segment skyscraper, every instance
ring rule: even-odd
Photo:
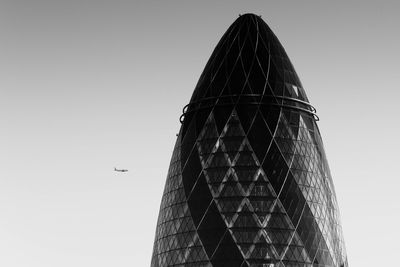
[[[236,267],[258,266],[278,267],[300,266],[341,267],[348,266],[334,188],[319,131],[316,122],[318,118],[314,108],[310,105],[302,85],[283,47],[266,23],[259,16],[247,14],[239,17],[229,28],[216,47],[201,76],[189,103],[184,109],[181,119],[182,124],[173,153],[161,205],[157,227],[151,267],[176,266],[224,266]]]

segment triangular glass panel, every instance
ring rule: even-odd
[[[272,244],[281,245],[289,245],[291,241],[294,231],[295,230],[280,229],[276,229],[268,228],[267,231],[267,233],[272,243]]]
[[[288,218],[286,214],[280,213],[272,213],[268,221],[267,227],[269,228],[282,229],[294,229],[289,218]]]
[[[204,171],[205,174],[208,179],[209,183],[216,184],[218,184],[222,182],[227,173],[229,169],[229,167],[225,166],[224,167],[208,168]]]
[[[253,208],[252,210],[251,205],[249,205],[250,203],[246,200],[248,199],[244,199],[240,209],[238,210],[242,213],[251,213],[253,212]]]
[[[221,133],[221,137],[241,137],[245,136],[245,134],[243,130],[239,119],[237,114],[235,110],[234,109],[226,125],[222,134]]]
[[[221,189],[221,185],[219,183],[215,184],[212,184],[208,181],[209,186],[213,197],[214,198],[220,197],[219,196]]]
[[[253,152],[249,151],[240,151],[235,163],[236,166],[259,166],[253,157]]]
[[[210,109],[199,109],[201,110],[197,110],[195,119],[196,131],[196,135],[199,136],[199,135],[204,129],[205,123],[206,121],[209,117],[211,113]],[[207,103],[206,105],[208,105]]]
[[[250,196],[257,197],[261,197],[265,198],[267,197],[270,199],[275,199],[276,197],[275,193],[272,190],[272,189],[271,185],[267,182],[261,179],[258,179],[254,184],[254,186],[251,191],[250,194]]]
[[[231,229],[232,233],[233,236],[236,241],[236,243],[240,243],[240,244],[244,243],[249,244],[253,244],[255,239],[259,232],[259,229],[253,228],[233,228],[235,229]]]
[[[187,262],[191,262],[204,261],[208,260],[207,256],[202,247],[192,247],[188,248],[188,250],[189,252],[187,258]]]
[[[177,232],[187,232],[191,231],[195,229],[193,223],[192,219],[189,217],[183,217],[179,227],[177,230]]]
[[[221,215],[225,222],[227,226],[227,227],[231,227],[233,224],[237,216],[237,213],[233,212],[221,212]]]
[[[241,180],[240,185],[244,193],[244,196],[248,196],[249,195],[249,191],[250,191],[253,185],[253,182],[248,182],[242,181]]]
[[[202,157],[204,162],[206,162],[209,156],[212,152],[216,144],[218,139],[216,138],[212,138],[208,139],[203,139],[197,142],[197,148],[199,152],[199,153]]]
[[[275,256],[272,249],[271,245],[266,243],[256,243],[254,248],[249,258],[259,259],[263,259],[264,260],[268,259],[270,260],[275,259]]]
[[[274,200],[263,199],[257,198],[249,198],[249,200],[253,208],[254,212],[259,220],[260,224],[264,224],[264,222],[269,216],[271,212],[270,210],[271,210]]]
[[[259,169],[259,167],[255,166],[235,166],[234,169],[237,176],[239,182],[250,182],[254,180],[256,174]]]
[[[237,182],[226,182],[228,183],[224,183],[224,186],[221,192],[220,197],[241,197],[244,195]]]
[[[234,225],[234,227],[244,228],[253,227],[261,227],[256,221],[252,214],[253,213],[246,213],[242,212],[240,213],[239,213],[238,217],[235,222]]]
[[[228,160],[227,155],[222,151],[221,147],[219,147],[216,152],[211,155],[210,158],[209,163],[207,167],[217,167],[230,166],[230,164]]]
[[[221,212],[237,212],[241,203],[242,203],[242,199],[223,198],[219,198],[215,200]]]
[[[227,152],[228,155],[231,161],[232,162],[233,162],[243,142],[243,137],[225,137],[221,139],[221,143],[224,148],[224,151]]]
[[[252,247],[253,246],[255,245],[246,243],[241,244],[239,242],[238,246],[240,249],[242,253],[246,258],[248,253],[249,255],[249,252]]]

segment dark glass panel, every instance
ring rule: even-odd
[[[255,214],[264,213],[270,213],[274,202],[274,199],[267,199],[256,197],[258,198],[253,197],[249,197],[250,204],[252,205],[253,209]]]
[[[259,178],[255,183],[250,193],[250,197],[272,198],[274,198],[277,196],[272,192],[272,188],[271,190],[270,187],[269,183]]]
[[[270,87],[273,91],[273,94],[276,96],[282,96],[283,94],[283,79],[282,75],[278,72],[276,68],[273,67],[273,64],[269,63],[272,65],[270,69],[269,68],[268,78],[268,82],[270,86]]]
[[[239,117],[241,124],[243,128],[244,132],[247,132],[254,118],[257,108],[256,106],[242,105],[238,105],[236,108],[237,114]]]
[[[206,162],[215,145],[218,138],[212,138],[208,139],[203,139],[200,141],[198,141],[199,147],[199,154],[201,154],[204,161],[205,162]]]
[[[237,244],[237,245],[240,250],[242,254],[243,256],[244,254],[244,258],[248,258],[247,256],[252,249],[253,248],[253,244],[246,244],[248,243],[240,244],[241,243]]]
[[[219,64],[217,65],[212,66],[216,68],[220,67],[219,68],[218,71],[214,77],[213,75],[213,80],[210,86],[212,91],[211,95],[214,97],[218,97],[221,93],[227,89],[227,74],[225,68],[219,66]]]
[[[267,42],[264,42],[267,40],[263,40],[262,37],[258,39],[259,40],[257,49],[256,54],[260,64],[265,77],[268,77],[269,69],[270,69],[269,50]]]
[[[214,117],[212,113],[211,112],[202,130],[201,137],[199,138],[204,139],[209,139],[216,138],[219,136],[217,130],[215,123]]]
[[[224,178],[226,174],[229,169],[229,167],[218,167],[214,168],[207,168],[205,171],[206,174],[209,179],[209,182],[213,184],[220,184]]]
[[[228,181],[225,183],[220,195],[222,197],[233,197],[242,196],[242,194],[237,182],[232,180],[234,179],[232,177],[233,176],[228,177]]]
[[[231,93],[233,95],[241,94],[244,83],[246,78],[242,68],[240,60],[236,63],[236,64],[232,71],[228,81],[229,87],[232,90]]]
[[[304,209],[303,214],[298,225],[298,229],[297,231],[301,240],[302,241],[307,252],[310,257],[310,258],[314,258],[315,255],[318,248],[319,243],[322,237],[318,229],[318,225],[317,225],[313,216],[310,210],[307,205],[306,205]]]
[[[258,158],[259,162],[262,162],[269,146],[272,139],[272,136],[267,126],[260,113],[257,113],[257,114],[249,132],[248,133],[248,138],[251,145]]]
[[[242,143],[244,138],[241,136],[237,136],[239,137],[223,137],[222,140],[225,147],[225,151],[229,154],[233,154],[236,155],[237,151],[238,153],[239,148]],[[231,157],[231,160],[235,159],[233,158],[235,157]]]
[[[252,70],[250,73],[248,81],[254,94],[263,94],[266,86],[266,79],[263,73],[258,61],[256,60],[255,60],[253,65]]]
[[[209,162],[208,167],[221,167],[230,166],[230,163],[229,163],[227,154],[223,152],[221,146],[219,146],[216,152],[211,155],[211,159]]]
[[[237,167],[238,166],[251,166],[256,167],[257,165],[257,164],[253,157],[253,153],[251,151],[247,151],[243,150],[244,151],[239,152],[239,155],[235,163]]]
[[[277,203],[268,221],[267,227],[270,229],[283,229],[285,230],[290,229],[294,230],[294,228],[291,223],[289,218],[287,216],[283,209],[279,207],[278,203]]]
[[[257,172],[259,168],[256,166],[235,166],[234,169],[237,176],[239,182],[246,182],[253,181],[256,173]]]
[[[254,61],[255,55],[255,51],[253,47],[249,38],[247,37],[249,36],[248,34],[245,38],[245,39],[242,44],[242,47],[240,55],[241,65],[243,69],[243,71],[246,75],[250,72],[252,65],[252,64]]]
[[[218,198],[216,201],[222,213],[228,213],[237,212],[238,209],[242,201],[242,199],[241,198],[237,199],[231,198]]]
[[[224,234],[226,230],[226,226],[221,217],[215,203],[212,203],[206,213],[198,228],[198,233],[207,254],[210,258],[212,256],[217,246]]]
[[[243,188],[243,193],[246,197],[249,193],[249,190],[252,188],[253,184],[253,182],[251,181],[242,181],[240,183],[242,190]]]
[[[206,109],[208,110],[199,110],[196,115],[196,139],[202,130],[204,126],[205,122],[209,116],[210,114],[210,109]]]
[[[232,225],[237,215],[237,213],[235,212],[225,212],[220,214],[222,215],[222,216],[224,220],[228,226]]]
[[[270,243],[266,240],[265,236],[261,235],[259,240],[254,244],[254,248],[249,258],[261,260],[262,263],[266,263],[273,262],[277,255],[273,252],[273,248]]]
[[[228,119],[230,116],[232,112],[232,108],[230,107],[215,107],[214,110],[214,116],[218,132],[221,133],[224,128],[226,124]]]
[[[256,228],[260,227],[258,223],[251,212],[243,211],[238,214],[238,217],[234,223],[234,227],[237,228]]]
[[[244,85],[241,93],[243,96],[238,99],[238,105],[245,105],[250,103],[251,104],[258,103],[257,98],[254,96],[250,96],[253,94],[254,94],[247,80],[246,83]]]
[[[290,242],[294,232],[293,230],[281,229],[270,229],[266,232],[268,232],[268,235],[271,240],[272,244],[282,245],[286,245],[287,246]]]
[[[253,244],[255,239],[259,232],[259,229],[255,228],[232,228],[232,233],[237,243],[242,244]]]
[[[243,260],[243,258],[237,246],[231,236],[229,232],[227,231],[224,236],[213,255],[211,259],[211,261],[214,265],[215,266],[222,266],[217,264],[222,262],[228,266],[240,266]]]
[[[241,267],[243,262],[242,260],[211,260],[211,261],[213,265],[211,266],[220,267]],[[244,266],[246,266],[245,264]]]
[[[292,87],[290,83],[285,83],[284,86],[284,96],[291,98],[289,97],[296,97],[292,94],[294,94],[293,91]],[[283,102],[287,104],[288,102],[289,104],[292,102],[286,101]]]
[[[195,121],[191,121],[189,126],[187,129],[186,133],[184,133],[183,138],[181,149],[181,154],[182,164],[185,164],[188,156],[192,149],[197,137],[196,135],[196,131],[195,126],[196,128]],[[184,126],[186,123],[187,122],[184,122]]]
[[[267,124],[269,129],[271,133],[274,133],[275,130],[280,116],[280,111],[277,107],[265,106],[261,106],[261,108],[260,109],[264,119]]]
[[[293,111],[290,112],[290,116],[289,123],[290,125],[296,127],[296,128],[299,127],[300,113],[296,111],[291,110]]]
[[[275,191],[275,192],[279,192],[282,186],[289,169],[286,163],[284,158],[280,152],[275,142],[272,142],[269,150],[266,156],[262,165],[263,169]]]
[[[188,205],[190,209],[191,215],[196,226],[197,225],[198,225],[203,217],[205,212],[209,205],[212,200],[212,196],[209,190],[207,183],[203,174],[201,174],[190,195],[188,199]]]
[[[305,203],[305,200],[298,186],[291,173],[289,173],[286,180],[285,184],[282,189],[281,193],[279,197],[286,211],[294,225],[298,225],[297,224],[300,218],[301,212]]]
[[[236,114],[236,112],[233,112],[226,126],[227,127],[225,132],[222,135],[222,137],[241,137],[245,136],[245,134],[242,128],[239,120]]]
[[[189,194],[200,173],[202,169],[198,153],[196,149],[194,149],[190,155],[189,159],[188,159],[186,164],[183,169],[182,174],[183,183],[186,195],[190,195]]]
[[[254,212],[257,216],[259,220],[260,223],[262,224],[267,217],[268,219],[268,216],[271,212],[272,204],[273,206],[274,201],[273,199],[267,200],[266,199],[254,198],[249,197],[250,204],[252,205]]]
[[[238,58],[239,54],[240,48],[238,44],[239,32],[235,32],[233,36],[232,34],[230,37],[229,43],[229,50],[226,51],[226,56],[224,59],[223,64],[225,65],[221,66],[227,71],[231,70],[233,67]],[[240,28],[243,26],[239,26]]]

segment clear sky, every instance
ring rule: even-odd
[[[183,106],[187,104],[199,77],[213,49],[228,27],[240,13],[252,12],[261,15],[278,37],[285,48],[321,120],[319,124],[337,192],[350,267],[397,266],[400,235],[399,152],[400,148],[399,105],[400,22],[398,1],[218,1],[50,0],[0,0],[0,266],[25,267],[149,266],[161,197]],[[115,173],[113,167],[130,169],[128,173]]]

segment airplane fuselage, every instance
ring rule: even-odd
[[[128,170],[124,169],[118,169],[114,168],[114,171],[121,172],[128,172]]]

